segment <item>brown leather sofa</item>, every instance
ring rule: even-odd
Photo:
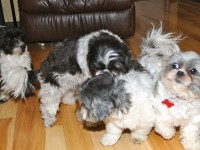
[[[135,11],[134,0],[18,0],[19,11],[20,17],[20,24],[23,29],[24,27],[26,38],[28,42],[44,42],[61,41],[65,38],[69,38],[78,35],[82,35],[94,31],[101,29],[107,29],[118,35],[123,38],[126,38],[134,35],[135,25]]]

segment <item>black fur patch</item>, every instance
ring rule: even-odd
[[[104,32],[100,32],[100,36],[92,38],[89,42],[88,49],[88,54],[87,59],[89,68],[92,75],[96,75],[95,74],[97,71],[107,69],[111,71],[111,72],[114,71],[120,73],[124,73],[128,72],[130,68],[131,62],[133,59],[133,57],[129,49],[125,44],[121,42],[115,37],[109,34]],[[106,64],[102,61],[98,60],[99,57],[104,55],[108,50],[111,51],[113,51],[119,55],[120,56],[116,59],[109,62],[111,63],[107,64]]]
[[[49,82],[54,85],[56,86],[60,86],[59,85],[56,80],[56,75],[55,77],[54,73],[62,74],[66,72],[68,72],[73,75],[77,73],[81,73],[82,72],[79,66],[76,58],[77,52],[77,39],[74,39],[70,40],[66,40],[61,43],[55,47],[55,49],[50,53],[48,57],[41,65],[40,71],[39,71],[41,76],[45,82]]]
[[[145,69],[138,61],[134,60],[131,62],[131,68],[135,70],[136,71],[142,72],[143,71],[147,71]]]

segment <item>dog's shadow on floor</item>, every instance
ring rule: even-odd
[[[105,125],[103,121],[99,121],[101,122],[94,123],[88,122],[84,122],[84,123],[83,126],[84,124],[84,129],[94,132],[95,131],[100,131],[105,130]]]

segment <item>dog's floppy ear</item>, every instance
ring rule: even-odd
[[[110,97],[111,102],[112,100],[113,106],[113,112],[116,112],[127,113],[131,105],[131,104],[130,100],[129,95],[125,90],[125,81],[123,80],[118,80],[116,77],[112,90]]]
[[[82,84],[78,89],[78,94],[80,98],[81,103],[86,107],[87,111],[87,119],[90,119],[96,122],[97,121],[101,121],[103,120],[113,112],[119,112],[126,113],[128,110],[130,106],[129,98],[129,94],[125,91],[124,86],[125,81],[124,81],[112,76],[111,73],[105,72],[104,73],[87,80],[87,81]]]
[[[97,121],[101,121],[105,119],[112,111],[114,107],[114,104],[108,99],[104,99],[96,98],[92,101],[91,105],[92,109],[91,110],[91,114],[94,119],[95,120]]]
[[[111,88],[112,89],[114,84],[114,80],[112,74],[109,72],[103,72],[105,73],[96,76],[85,81],[78,89],[78,90],[77,94],[79,95],[81,103],[85,106],[88,112],[87,115],[87,119],[89,119],[89,118],[94,121],[101,121],[107,117],[111,112],[114,107],[114,105],[112,101],[110,96],[110,92],[112,92]]]
[[[115,79],[112,85],[110,85],[111,87],[109,92],[104,95],[103,93],[102,93],[94,99],[93,100],[91,104],[92,111],[91,112],[94,119],[100,121],[104,120],[104,119],[112,113],[127,113],[131,105],[131,103],[129,99],[129,94],[125,91],[124,87],[124,83],[126,83],[122,80]]]

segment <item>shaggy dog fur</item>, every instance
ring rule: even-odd
[[[151,77],[138,62],[134,61],[131,64],[131,69],[127,73],[119,75],[114,77],[109,73],[106,72],[90,79],[83,83],[79,89],[80,103],[81,104],[77,112],[77,117],[79,121],[83,121],[96,123],[103,120],[106,125],[106,132],[101,139],[101,143],[106,146],[115,144],[119,139],[124,129],[131,129],[131,138],[134,143],[140,143],[145,141],[153,126],[154,120],[154,111],[152,105],[153,101],[152,88],[152,81]]]
[[[177,44],[176,44],[180,38],[179,36],[173,38],[171,33],[164,34],[162,26],[158,29],[154,29],[148,33],[147,38],[143,40],[142,49],[142,53],[140,57],[140,63],[151,73],[154,78],[154,91],[155,99],[154,106],[156,114],[155,121],[155,131],[159,134],[166,139],[170,139],[175,135],[176,131],[176,127],[180,127],[180,140],[185,150],[200,150],[200,55],[192,51],[185,52],[181,52]]]
[[[51,126],[55,123],[56,119],[56,114],[59,109],[59,106],[62,101],[65,104],[71,104],[75,102],[76,97],[74,92],[75,92],[77,85],[81,84],[87,79],[98,74],[99,71],[107,69],[114,75],[118,75],[120,73],[126,73],[129,71],[131,62],[133,58],[131,53],[127,46],[123,42],[118,36],[106,30],[102,30],[90,33],[84,36],[66,40],[57,45],[54,50],[50,53],[48,57],[42,64],[39,73],[39,78],[41,85],[41,89],[39,93],[40,98],[41,102],[41,107],[42,117],[44,120],[44,126]]]
[[[15,98],[24,98],[33,94],[34,89],[36,88],[31,84],[37,80],[37,76],[33,68],[31,63],[31,59],[28,50],[27,52],[27,47],[24,41],[24,35],[22,30],[18,28],[11,28],[1,27],[0,30],[0,88],[1,86],[0,93],[0,102],[4,102],[8,100],[11,96]]]

